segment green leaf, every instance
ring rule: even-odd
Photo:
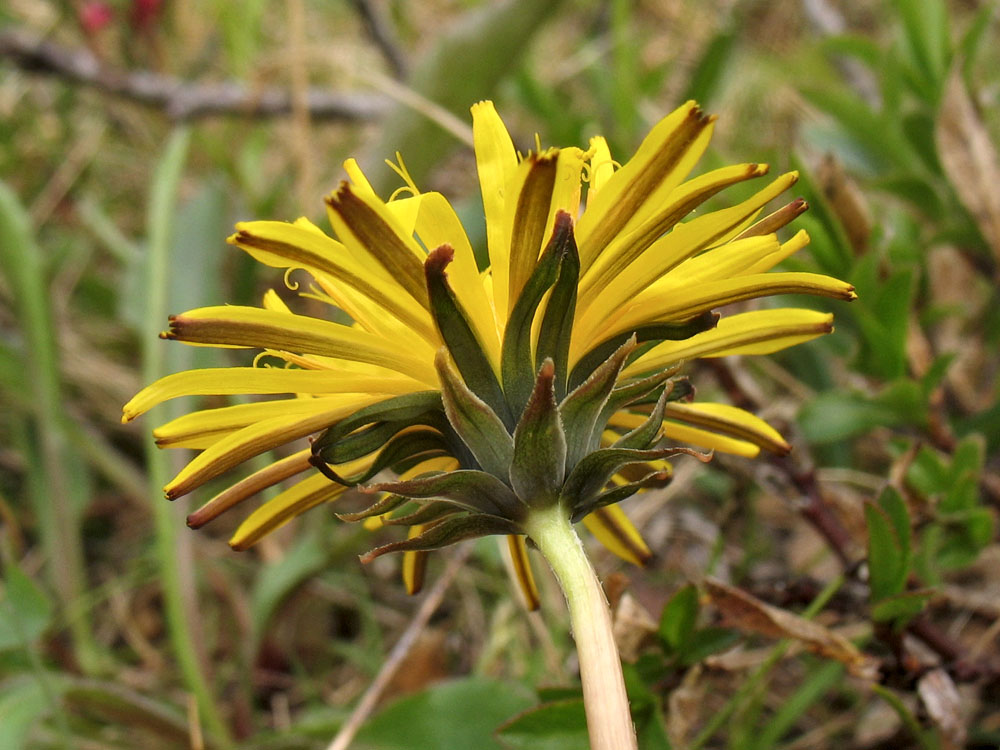
[[[519,497],[530,506],[549,505],[557,499],[565,476],[567,453],[567,443],[555,398],[554,383],[554,364],[550,358],[542,364],[529,399],[514,433],[513,457],[510,466],[510,483]]]
[[[975,63],[982,48],[982,43],[989,35],[985,33],[990,28],[997,10],[996,3],[985,3],[979,9],[969,26],[959,45],[957,57],[963,61],[963,73],[966,79],[970,79],[970,71]]]
[[[661,615],[658,631],[660,638],[669,654],[681,654],[689,643],[695,631],[695,627],[699,609],[699,594],[697,589],[693,584],[688,584],[677,591],[666,604]]]
[[[17,566],[13,560],[9,560],[6,565],[6,574],[4,578],[4,587],[0,601],[0,651],[12,649],[21,650],[30,646],[42,636],[51,624],[54,610],[53,603],[41,588]]]
[[[447,417],[452,427],[469,449],[483,469],[503,480],[507,480],[513,453],[513,439],[495,412],[472,392],[454,373],[448,362],[446,350],[442,348],[437,354],[435,362],[442,388],[442,399]]]
[[[729,648],[736,644],[741,638],[740,633],[734,630],[718,627],[708,627],[695,631],[693,635],[680,655],[680,660],[683,665],[692,665],[699,662],[709,656]]]
[[[693,73],[683,96],[678,101],[694,100],[705,106],[709,105],[718,88],[723,75],[728,70],[728,64],[732,56],[736,41],[739,37],[734,24],[729,24],[714,35],[703,48],[704,52],[693,68]]]
[[[467,386],[481,399],[491,407],[509,429],[513,428],[514,418],[509,408],[499,381],[486,355],[483,347],[447,280],[445,269],[454,258],[454,249],[447,245],[443,245],[430,253],[425,263],[425,273],[432,314],[439,331]]]
[[[807,441],[814,444],[827,444],[860,436],[878,427],[893,427],[906,424],[920,426],[926,421],[927,405],[920,385],[912,380],[901,379],[891,383],[874,397],[859,393],[848,393],[837,391],[822,393],[804,404],[798,415],[798,422]]]
[[[914,275],[910,269],[897,270],[887,278],[882,278],[877,254],[871,254],[859,262],[851,275],[851,281],[855,284],[860,299],[865,300],[861,306],[849,310],[861,332],[863,345],[857,360],[858,367],[864,373],[886,378],[899,378],[907,372],[906,351],[906,336],[914,288]]]
[[[535,370],[531,353],[532,344],[531,335],[536,311],[547,291],[555,284],[560,272],[560,267],[571,246],[575,248],[572,221],[568,213],[562,211],[557,214],[552,236],[512,308],[504,333],[501,356],[501,369],[504,393],[511,412],[516,415],[521,413],[530,396],[535,379]]]
[[[903,545],[888,513],[878,505],[869,502],[864,505],[869,538],[868,543],[868,571],[872,602],[877,602],[888,597],[901,593],[905,587],[909,564]]]
[[[423,551],[437,549],[463,541],[489,535],[508,535],[520,533],[518,525],[511,521],[498,517],[479,514],[473,514],[445,520],[434,525],[418,536],[389,544],[371,550],[360,557],[362,563],[367,563],[387,553],[402,551]]]
[[[583,699],[568,699],[546,703],[526,711],[503,725],[496,734],[505,747],[515,750],[578,750],[589,746],[589,741]]]
[[[996,529],[996,516],[991,508],[979,507],[944,516],[936,526],[940,531],[935,558],[935,564],[942,569],[955,569],[967,566],[974,562],[982,550],[991,543]]]
[[[963,475],[970,474],[977,476],[981,473],[984,465],[986,449],[984,438],[980,435],[969,435],[961,440],[955,448],[952,457],[950,481],[958,481]]]
[[[631,337],[619,348],[581,384],[574,389],[559,405],[559,412],[565,432],[567,445],[566,467],[571,470],[586,453],[596,447],[594,436],[598,437],[604,426],[597,422],[615,387],[619,373],[627,358],[636,347],[635,337]]]
[[[969,472],[955,479],[939,502],[938,511],[943,515],[949,516],[976,508],[980,504],[979,479],[979,473]]]
[[[907,0],[895,0],[894,4],[902,22],[906,40],[919,72],[918,78],[922,79],[923,84],[921,88],[928,103],[935,104],[948,68],[950,53],[950,37],[947,7],[942,0],[922,0],[918,3]]]
[[[0,747],[11,750],[20,750],[28,747],[28,739],[33,728],[42,718],[52,710],[48,697],[41,683],[37,680],[20,677],[0,683]]]
[[[945,208],[941,197],[935,188],[929,184],[926,178],[911,171],[889,171],[872,182],[872,186],[885,191],[909,203],[923,215],[932,220],[939,221],[945,216]]]
[[[437,684],[393,702],[367,721],[358,734],[352,747],[362,750],[368,748],[382,750],[429,750],[433,748],[474,748],[478,750],[499,750],[501,746],[494,737],[495,729],[512,715],[529,707],[534,699],[531,691],[521,684],[478,677],[469,677]]]
[[[911,551],[911,523],[908,510],[905,501],[899,492],[893,486],[886,486],[877,499],[877,503],[887,514],[891,522],[904,559],[909,562]]]
[[[887,597],[879,601],[872,606],[871,615],[873,620],[879,622],[896,622],[897,626],[908,621],[921,612],[934,593],[934,591],[909,591]]]

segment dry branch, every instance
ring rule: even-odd
[[[0,30],[0,58],[10,59],[17,67],[32,73],[48,75],[161,110],[170,118],[177,121],[224,115],[261,118],[289,115],[292,110],[292,93],[276,87],[253,87],[238,81],[203,83],[187,81],[177,77],[148,71],[127,71],[104,64],[88,50],[69,48],[22,30]],[[390,102],[382,95],[363,92],[340,92],[309,88],[306,101],[311,120],[365,121],[378,118],[387,111]]]

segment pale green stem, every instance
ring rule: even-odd
[[[578,655],[591,750],[630,750],[638,746],[630,712],[618,650],[614,640],[610,608],[600,582],[569,519],[569,511],[557,505],[552,507],[532,510],[524,525],[526,531],[550,565],[565,594]]]

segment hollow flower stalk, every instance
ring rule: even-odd
[[[809,242],[804,230],[781,242],[775,234],[807,208],[800,199],[765,214],[765,207],[796,182],[796,173],[780,175],[741,203],[698,215],[694,209],[729,186],[766,175],[767,165],[752,163],[724,167],[687,179],[709,142],[715,120],[690,101],[660,121],[620,168],[600,136],[583,148],[552,148],[520,154],[490,101],[472,107],[475,155],[485,214],[488,266],[481,268],[457,214],[441,193],[419,191],[400,164],[395,167],[407,185],[387,201],[380,200],[353,159],[344,164],[349,178],[325,199],[335,239],[307,220],[242,222],[228,241],[268,267],[307,271],[313,282],[298,295],[330,304],[327,319],[296,313],[272,289],[258,307],[208,306],[173,316],[163,337],[191,344],[250,349],[259,353],[250,366],[193,370],[170,375],[145,388],[124,407],[125,421],[177,396],[264,394],[280,398],[193,411],[154,430],[159,446],[201,451],[164,489],[169,499],[179,498],[256,456],[312,438],[215,495],[189,516],[189,526],[199,527],[268,487],[292,483],[248,515],[229,542],[240,551],[308,509],[335,501],[350,487],[361,487],[368,507],[339,517],[408,528],[408,536],[370,551],[362,559],[402,550],[404,578],[411,592],[419,588],[425,552],[466,538],[506,535],[514,569],[530,607],[538,603],[525,540],[546,556],[566,594],[579,654],[593,748],[635,746],[606,600],[572,525],[581,520],[612,552],[641,565],[651,553],[617,502],[670,481],[670,458],[684,453],[706,460],[714,450],[753,458],[761,450],[784,455],[790,447],[766,421],[731,405],[699,401],[678,367],[695,358],[771,353],[832,331],[832,315],[807,309],[765,308],[720,316],[716,309],[747,300],[794,292],[852,300],[852,286],[822,275],[771,270]]]

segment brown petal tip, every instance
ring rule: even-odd
[[[425,261],[424,266],[426,274],[435,276],[443,274],[446,267],[453,261],[455,252],[453,247],[448,244],[444,244],[429,253]]]

